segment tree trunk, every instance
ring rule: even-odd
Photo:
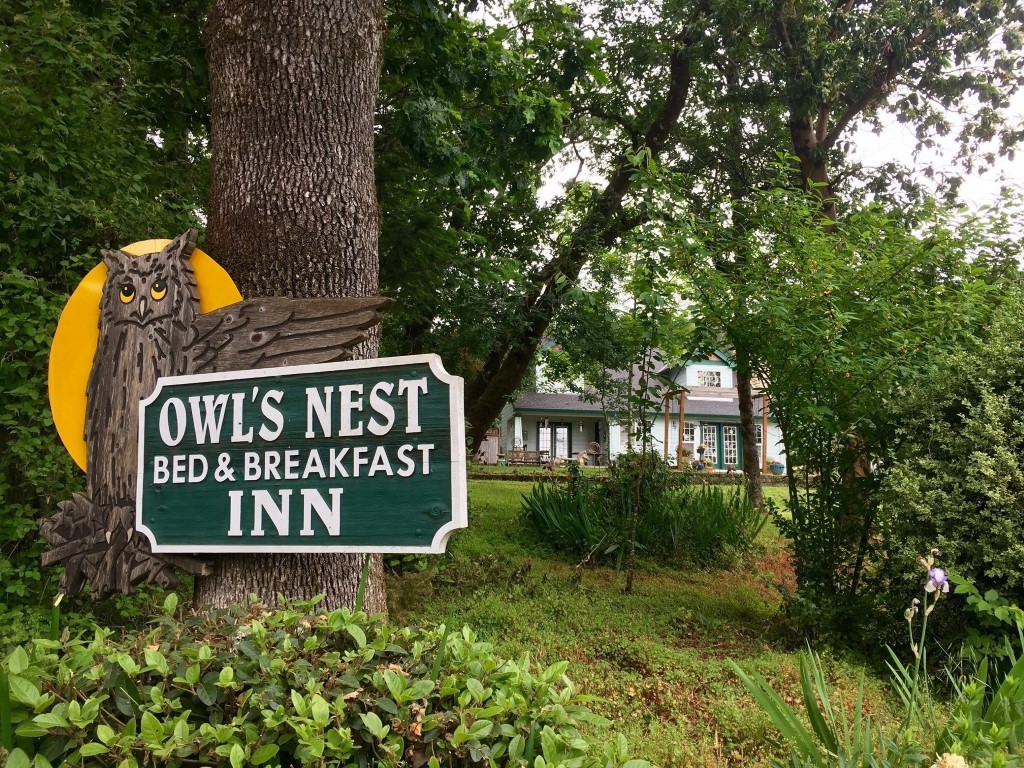
[[[743,468],[748,496],[756,507],[763,507],[763,498],[761,478],[761,461],[757,451],[751,379],[751,369],[748,355],[743,351],[736,349],[736,368],[741,440],[743,456]],[[766,440],[768,435],[763,435],[762,439]]]
[[[810,118],[792,118],[790,128],[794,151],[799,160],[801,177],[806,187],[813,190],[822,202],[822,214],[825,219],[833,222],[837,220],[837,208],[835,194],[829,174],[826,157],[826,148],[822,147]]]
[[[378,287],[378,242],[380,223],[374,180],[373,143],[376,98],[382,60],[383,0],[217,0],[206,23],[205,33],[211,96],[211,195],[205,248],[232,274],[244,296],[330,297],[376,295]],[[196,603],[221,607],[246,600],[251,593],[270,605],[278,593],[299,599],[325,593],[327,607],[353,606],[361,571],[362,555],[306,554],[221,556],[214,576],[196,580]],[[372,558],[364,605],[369,613],[386,608],[380,556]],[[377,354],[379,334],[359,348],[361,358]]]

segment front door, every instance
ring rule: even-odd
[[[571,425],[562,423],[554,423],[546,425],[539,424],[538,449],[542,454],[546,453],[549,458],[568,458],[570,449],[570,431]]]
[[[717,424],[703,423],[701,427],[701,442],[707,447],[703,457],[709,465],[721,470],[731,465],[737,470],[742,470],[742,459],[740,434],[738,425]]]

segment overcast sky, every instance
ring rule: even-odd
[[[853,157],[867,166],[878,166],[895,160],[909,166],[935,164],[934,190],[941,193],[942,176],[963,173],[955,164],[957,149],[954,137],[960,128],[955,124],[948,137],[935,136],[937,147],[916,153],[917,140],[912,126],[900,124],[890,117],[885,122],[885,128],[879,136],[865,129],[852,136],[854,147]],[[1001,186],[1008,185],[1024,192],[1024,146],[1013,161],[1000,157],[994,166],[984,166],[979,163],[973,173],[966,177],[961,190],[961,198],[973,208],[993,204],[998,200]],[[1004,114],[1012,128],[1024,125],[1024,92],[1017,94]]]

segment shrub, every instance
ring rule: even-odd
[[[688,557],[699,562],[720,562],[734,556],[750,551],[768,519],[768,514],[756,508],[747,495],[739,488],[725,489],[720,486],[694,486],[677,493],[675,501],[681,513],[676,517],[683,530],[682,540]]]
[[[870,587],[876,595],[896,594],[902,603],[912,591],[916,552],[935,544],[951,569],[975,584],[982,593],[995,590],[1012,602],[1024,604],[1024,391],[1019,383],[1024,379],[1024,291],[1017,289],[1007,298],[985,338],[939,362],[936,376],[915,387],[913,395],[903,399],[900,409],[903,425],[899,458],[888,468],[880,496],[880,536]],[[948,627],[936,628],[947,640],[955,639],[967,626],[962,614],[950,612]],[[898,608],[890,609],[895,619]]]
[[[632,500],[639,495],[640,507],[636,531],[637,548],[651,556],[683,557],[704,564],[721,564],[751,550],[769,515],[755,508],[740,487],[727,489],[716,486],[681,486],[661,462],[632,465],[628,458],[613,469],[605,483],[595,483],[580,475],[564,487],[549,483],[538,484],[523,500],[524,516],[540,535],[558,550],[598,560],[611,561],[620,566],[629,542]]]
[[[745,673],[735,662],[729,662],[734,672],[777,727],[792,752],[787,762],[772,760],[773,768],[832,768],[842,766],[877,766],[881,768],[917,768],[928,763],[926,753],[934,753],[936,766],[1017,766],[1024,737],[1024,658],[1010,652],[1010,664],[991,675],[986,658],[955,675],[947,670],[953,695],[948,719],[943,724],[928,685],[928,642],[929,618],[950,586],[943,568],[934,568],[935,549],[929,558],[918,558],[917,583],[921,586],[921,564],[927,569],[924,591],[904,612],[913,661],[906,667],[890,647],[891,683],[902,704],[903,715],[897,728],[884,728],[865,710],[862,687],[855,702],[840,702],[830,695],[826,672],[816,653],[800,654],[800,680],[804,718],[759,675]],[[924,748],[931,735],[935,741],[931,749]],[[972,585],[966,585],[968,593],[978,595]],[[1020,609],[1009,605],[1007,611],[1020,613]]]
[[[602,482],[594,482],[574,468],[569,483],[562,487],[547,483],[538,484],[524,497],[523,510],[527,520],[541,536],[557,549],[601,561],[612,561],[620,568],[627,552],[631,535],[634,498],[637,504],[636,544],[638,548],[649,553],[662,554],[674,551],[679,543],[680,521],[670,503],[669,492],[675,482],[662,461],[644,461],[642,454],[629,454],[620,459]]]
[[[180,619],[165,614],[146,631],[117,638],[97,626],[91,639],[38,640],[11,653],[2,665],[9,677],[16,748],[7,758],[9,767],[54,765],[115,766],[247,765],[458,766],[496,761],[512,766],[647,766],[643,761],[626,761],[624,743],[616,740],[599,755],[578,733],[579,724],[605,722],[584,707],[561,662],[539,669],[525,656],[517,661],[500,659],[467,628],[460,633],[391,627],[381,620],[345,610],[315,613],[315,601],[268,612],[257,605]]]

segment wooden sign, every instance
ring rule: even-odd
[[[448,375],[436,354],[165,378],[140,406],[138,483],[136,528],[148,538],[153,553],[256,552],[443,552],[450,533],[467,525],[462,379]]]
[[[441,551],[452,529],[466,525],[461,380],[446,375],[436,357],[349,362],[393,300],[382,297],[295,299],[274,297],[242,299],[227,273],[197,247],[194,229],[170,241],[146,241],[103,253],[103,261],[79,285],[61,314],[50,357],[50,405],[59,434],[76,462],[86,470],[88,490],[60,503],[58,512],[42,521],[39,529],[50,546],[41,563],[64,566],[60,589],[73,595],[90,583],[93,599],[129,592],[139,583],[152,582],[169,589],[177,583],[176,567],[202,576],[212,568],[202,553],[256,551]],[[311,417],[317,422],[298,435],[296,425]]]

